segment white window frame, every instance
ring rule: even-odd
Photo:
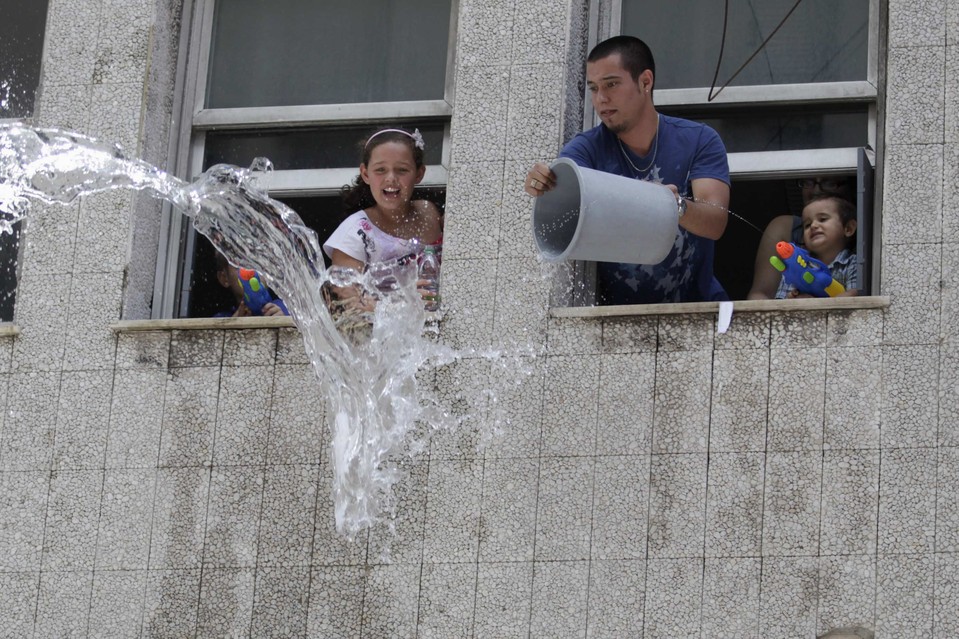
[[[216,3],[229,0],[185,0],[184,4],[177,88],[181,126],[171,142],[174,173],[183,179],[194,179],[201,174],[207,131],[226,128],[237,130],[275,129],[311,126],[385,123],[392,124],[428,119],[445,121],[441,164],[429,165],[421,185],[425,187],[442,187],[447,184],[450,153],[450,125],[454,95],[454,69],[456,32],[459,0],[451,0],[450,23],[443,99],[432,100],[240,108],[204,108]],[[195,233],[187,233],[189,221],[165,204],[161,229],[152,312],[154,319],[177,317],[184,314],[188,300],[188,290],[192,267]],[[334,195],[357,175],[357,168],[275,170],[260,182],[273,197]]]

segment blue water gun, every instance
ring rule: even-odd
[[[253,315],[262,315],[263,307],[267,304],[272,302],[276,305],[283,311],[284,315],[290,315],[282,300],[274,299],[269,292],[261,277],[255,270],[249,269],[238,269],[238,279],[243,289],[244,302]]]
[[[776,248],[777,255],[770,256],[770,264],[780,272],[787,283],[801,293],[807,294],[817,297],[834,297],[845,291],[844,286],[832,277],[827,265],[818,259],[811,257],[807,251],[789,242],[782,241],[777,243]]]

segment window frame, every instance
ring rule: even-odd
[[[216,4],[227,0],[184,0],[177,85],[174,112],[179,112],[179,129],[171,138],[171,155],[174,175],[191,181],[202,173],[207,131],[227,129],[244,131],[357,124],[400,124],[430,119],[445,121],[440,165],[428,165],[421,187],[446,187],[450,160],[450,127],[454,98],[454,66],[459,0],[451,0],[446,69],[443,98],[431,100],[234,108],[205,108]],[[189,302],[189,287],[196,236],[186,218],[164,203],[152,311],[153,319],[183,316]],[[357,168],[328,168],[318,169],[276,170],[259,181],[273,197],[312,196],[334,195],[357,175]]]
[[[656,110],[678,107],[704,109],[717,108],[814,104],[818,105],[859,103],[867,106],[867,147],[853,147],[728,153],[730,179],[789,179],[812,174],[860,174],[860,155],[863,150],[873,170],[870,219],[868,285],[871,296],[879,294],[880,285],[882,173],[885,73],[882,54],[886,51],[885,15],[888,10],[886,0],[868,0],[869,7],[865,80],[796,84],[754,85],[725,87],[712,101],[708,101],[709,87],[670,89],[656,89]],[[623,0],[595,0],[589,3],[588,51],[599,42],[622,32]],[[583,130],[591,128],[601,123],[593,110],[588,92],[584,97]],[[583,263],[574,268],[585,273],[588,280],[595,278],[595,268],[590,263]],[[571,301],[578,305],[584,302],[580,299]],[[861,218],[863,207],[859,206]]]
[[[707,102],[708,88],[657,89],[657,106],[697,105],[739,103],[776,103],[784,101],[777,100],[773,92],[800,92],[796,99],[785,101],[790,104],[805,102],[854,98],[860,95],[875,100],[878,96],[880,33],[879,29],[881,0],[869,0],[868,34],[866,79],[857,81],[818,83],[737,86],[726,87],[711,103]],[[623,0],[604,0],[609,3],[608,16],[608,37],[621,33]],[[850,95],[841,94],[842,87],[853,89]]]

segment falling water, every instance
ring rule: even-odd
[[[119,188],[143,190],[170,202],[232,262],[259,271],[284,300],[304,340],[314,371],[329,393],[332,439],[333,492],[337,532],[350,539],[387,517],[393,507],[393,486],[401,477],[396,463],[405,447],[417,448],[413,427],[418,421],[436,427],[448,425],[449,419],[440,406],[417,387],[416,370],[425,365],[439,366],[453,361],[459,355],[423,333],[428,317],[409,273],[394,273],[396,284],[384,291],[369,274],[324,269],[319,240],[294,211],[253,186],[255,170],[217,164],[190,184],[139,160],[126,157],[121,149],[78,134],[15,124],[0,126],[0,233],[11,232],[12,225],[28,213],[30,199],[66,204],[81,196]],[[356,286],[379,299],[371,318],[345,315],[338,321],[360,323],[371,331],[364,339],[346,339],[327,309],[321,289],[327,282],[337,286]],[[253,169],[270,170],[269,162],[257,161]]]

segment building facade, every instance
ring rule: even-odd
[[[335,64],[353,74],[326,103],[318,96],[337,79],[327,69],[311,95],[309,48],[279,39],[294,57],[271,67],[229,17],[246,10],[265,31],[286,23],[255,2],[49,0],[35,101],[12,118],[93,135],[188,179],[218,158],[228,161],[253,138],[289,157],[270,190],[324,220],[332,190],[356,174],[348,144],[371,124],[397,121],[421,127],[434,149],[426,180],[446,201],[441,339],[460,349],[501,350],[532,374],[513,385],[482,357],[465,357],[435,372],[436,386],[450,401],[491,389],[499,407],[466,404],[461,429],[437,434],[427,452],[408,461],[393,536],[383,526],[355,543],[333,534],[325,404],[295,327],[272,320],[217,323],[190,315],[198,241],[164,205],[142,194],[114,190],[64,207],[35,205],[20,231],[15,304],[0,332],[0,624],[8,636],[623,637],[813,637],[840,626],[862,626],[882,637],[959,637],[959,227],[951,212],[959,208],[959,3],[949,0],[863,2],[862,69],[811,89],[798,80],[775,92],[758,79],[728,89],[719,114],[688,86],[663,87],[656,103],[666,110],[710,118],[796,107],[842,119],[860,131],[838,149],[802,142],[764,154],[746,145],[731,158],[734,187],[815,172],[856,175],[856,146],[864,146],[875,183],[868,189],[872,295],[843,302],[736,302],[729,331],[718,332],[715,303],[633,308],[576,306],[565,279],[536,259],[522,180],[531,162],[554,158],[561,144],[588,123],[581,67],[590,43],[645,20],[646,3],[586,0],[410,2],[373,21],[360,7],[338,7],[352,22],[326,24],[314,6],[302,21],[356,46]],[[289,75],[307,92],[259,105],[226,89]],[[368,85],[423,69],[423,86],[350,94],[370,67],[381,70]],[[672,35],[681,54],[684,36],[700,38],[720,25],[688,15]],[[483,448],[478,434],[495,413],[509,415],[508,426]],[[588,292],[588,266],[569,275]],[[421,29],[444,47],[412,42]],[[362,56],[379,45],[389,53],[371,62]],[[337,149],[330,161],[310,155],[327,146]],[[254,406],[242,401],[251,385],[261,394]],[[399,37],[373,27],[404,24]],[[401,59],[405,44],[417,47],[413,60]]]

